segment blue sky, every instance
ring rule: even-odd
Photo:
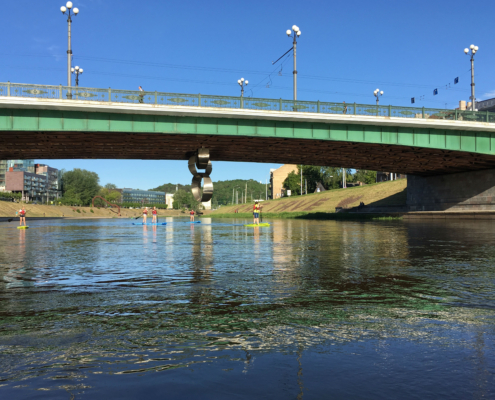
[[[246,96],[274,98],[292,98],[292,58],[275,67],[270,64],[291,47],[291,41],[284,32],[296,23],[302,31],[298,44],[298,99],[374,103],[373,90],[379,88],[385,92],[380,104],[410,105],[410,98],[415,96],[418,107],[456,108],[459,100],[468,100],[470,93],[470,62],[463,49],[473,43],[480,48],[476,56],[476,98],[481,99],[495,97],[495,58],[494,29],[495,2],[475,0],[469,2],[456,0],[428,1],[419,0],[399,1],[386,0],[341,2],[315,1],[180,1],[133,1],[75,0],[73,5],[81,10],[73,23],[73,64],[84,68],[80,86],[136,89],[140,84],[146,90],[186,93],[198,93],[237,96],[240,91],[237,81],[240,77],[249,79]],[[66,84],[67,22],[59,10],[65,0],[26,0],[21,3],[11,0],[2,3],[2,15],[11,15],[2,22],[4,40],[0,41],[0,81],[47,84]],[[119,186],[151,188],[166,182],[188,183],[191,179],[185,161],[94,160],[36,160],[60,168],[85,168],[99,173],[102,184],[113,182]],[[216,162],[212,176],[214,180],[249,178],[264,181],[274,164],[230,163]],[[454,77],[460,77],[460,84],[454,85]],[[433,97],[435,87],[440,93]]]

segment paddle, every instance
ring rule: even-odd
[[[260,223],[262,223],[263,222],[262,217],[262,207],[260,204]]]

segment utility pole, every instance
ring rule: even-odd
[[[247,205],[247,181],[246,183],[245,198],[245,202]]]
[[[297,77],[296,56],[297,39],[301,34],[300,28],[295,25],[292,26],[292,31],[287,29],[286,33],[289,37],[293,36],[293,60],[294,64],[293,77],[293,96],[294,100],[297,100]]]
[[[67,23],[68,21],[68,34],[67,67],[67,85],[68,87],[67,98],[70,99],[72,98],[71,85],[71,60],[72,56],[71,41],[71,28],[72,18],[71,10],[74,16],[79,13],[79,8],[73,8],[73,4],[71,1],[67,1],[66,6],[61,6],[60,10],[64,15],[67,11],[68,18]]]
[[[303,165],[301,165],[300,176],[301,176],[300,189],[300,195],[303,195]]]
[[[471,50],[470,58],[471,64],[471,110],[474,111],[476,110],[475,105],[475,92],[474,71],[474,56],[478,50],[478,46],[473,45],[472,44],[468,50],[468,48],[464,49],[465,54],[469,56],[469,50]]]

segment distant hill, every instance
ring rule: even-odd
[[[247,184],[247,198],[250,202],[252,199],[265,198],[266,187],[264,183],[260,183],[254,180],[240,180],[230,180],[213,182],[214,189],[212,201],[212,204],[216,206],[217,204],[226,205],[232,203],[233,190],[235,194],[235,189],[238,189],[239,202],[241,202],[241,196],[243,195]],[[163,191],[167,193],[175,193],[177,184],[169,183],[158,186],[159,187],[150,190],[154,191]],[[191,190],[191,185],[182,185],[178,184],[178,189],[189,191]],[[270,190],[268,187],[268,197],[270,197]]]

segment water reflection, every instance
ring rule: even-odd
[[[156,389],[165,381],[179,397],[194,397],[188,376],[215,397],[264,397],[282,398],[325,397],[331,387],[336,397],[394,398],[399,391],[404,398],[437,398],[439,393],[448,393],[450,398],[486,398],[494,395],[493,331],[495,317],[493,227],[490,222],[365,222],[273,221],[270,228],[244,227],[241,221],[203,219],[201,224],[190,224],[184,219],[167,219],[167,226],[134,226],[124,220],[40,222],[27,231],[0,227],[0,340],[1,390],[16,398],[28,397],[29,390],[41,388],[57,393],[68,389],[77,396],[108,397],[107,380],[122,376],[120,397],[132,398],[132,390],[144,386],[132,377],[139,376]],[[421,384],[429,379],[437,382],[434,391]],[[242,376],[264,383],[247,385]],[[220,393],[211,382],[221,382],[225,391]]]

